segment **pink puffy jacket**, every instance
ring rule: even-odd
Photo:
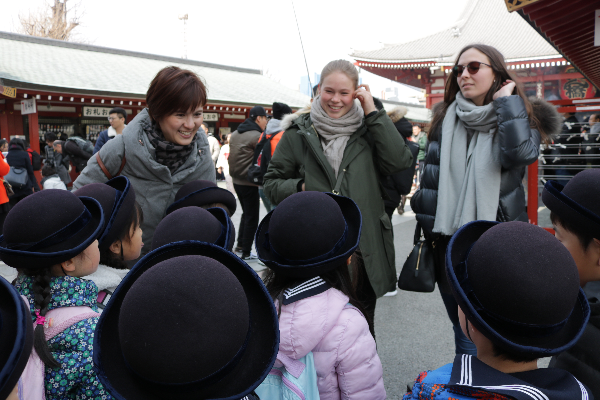
[[[370,333],[366,319],[356,308],[348,305],[349,298],[338,290],[332,288],[320,294],[282,306],[279,323],[280,335],[280,352],[294,359],[300,359],[312,350],[318,379],[318,387],[321,400],[354,399],[367,399],[374,400],[386,398],[382,375],[382,366],[376,350],[376,344]],[[281,366],[278,360],[275,366]]]

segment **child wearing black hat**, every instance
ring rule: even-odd
[[[576,265],[569,253],[550,233],[534,225],[522,222],[506,222],[474,221],[463,226],[451,237],[446,254],[446,272],[453,295],[459,306],[458,312],[462,331],[477,347],[477,357],[463,354],[457,355],[453,363],[435,370],[420,373],[411,391],[403,399],[439,399],[554,400],[593,399],[587,388],[571,374],[561,369],[537,369],[537,359],[562,352],[575,344],[582,334],[590,316],[590,308],[583,292],[579,286],[579,278]]]
[[[135,265],[115,292],[99,320],[94,343],[94,361],[100,380],[114,397],[119,400],[198,399],[256,400],[254,390],[265,378],[274,364],[278,347],[277,314],[269,295],[257,274],[241,259],[221,247],[207,243],[187,241],[165,245],[150,252]]]
[[[547,181],[542,196],[542,200],[551,212],[551,218],[557,239],[569,250],[577,265],[581,287],[585,290],[591,310],[590,320],[580,340],[571,348],[553,357],[550,363],[550,367],[562,368],[570,372],[589,388],[596,398],[600,398],[600,320],[600,294],[597,289],[600,282],[600,169],[587,169],[574,176],[564,187],[556,181]]]
[[[166,210],[167,215],[180,208],[192,206],[200,207],[206,209],[216,207],[224,208],[230,218],[235,213],[237,205],[234,195],[230,191],[218,187],[214,182],[205,180],[196,180],[187,183],[180,188],[177,193],[174,201]]]
[[[19,400],[19,385],[22,389],[23,383],[20,379],[31,352],[33,344],[33,332],[29,309],[17,291],[8,281],[0,277],[0,322],[0,335],[1,339],[0,344],[0,399]]]
[[[226,211],[222,208],[218,207],[210,208],[206,210],[199,207],[190,206],[177,209],[165,216],[156,228],[152,243],[152,251],[170,243],[185,241],[196,241],[214,244],[229,251],[232,249],[235,237],[235,232],[233,224]]]
[[[93,281],[99,289],[98,306],[103,309],[114,291],[123,278],[129,271],[127,262],[139,258],[143,246],[141,225],[143,221],[143,211],[135,199],[135,193],[132,189],[128,178],[124,176],[118,176],[105,183],[97,183],[89,184],[73,192],[76,196],[86,196],[96,199],[102,207],[105,215],[104,229],[99,238],[100,262],[97,271],[83,278]]]
[[[359,208],[351,199],[331,194],[307,191],[291,195],[283,201],[261,221],[256,236],[256,245],[259,259],[270,268],[265,279],[267,289],[274,301],[279,314],[280,343],[277,367],[284,365],[280,360],[290,359],[299,360],[313,352],[319,393],[322,398],[346,398],[382,399],[387,398],[382,378],[382,368],[369,327],[372,322],[366,319],[361,304],[357,301],[348,266],[351,256],[357,247],[360,239],[362,220]]]
[[[84,197],[79,198],[69,191],[48,189],[28,196],[13,208],[7,216],[0,239],[0,259],[20,272],[14,284],[19,293],[27,298],[29,305],[28,315],[34,326],[34,349],[43,366],[43,379],[40,383],[47,399],[58,399],[75,398],[82,399],[111,398],[97,378],[92,368],[92,342],[99,314],[96,302],[99,291],[94,283],[80,278],[92,273],[97,269],[100,257],[97,240],[104,226],[104,215],[100,205],[95,199]],[[61,204],[52,213],[47,211],[48,204]]]

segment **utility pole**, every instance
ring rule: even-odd
[[[180,14],[179,19],[179,20],[183,20],[184,26],[184,54],[182,58],[187,59],[187,26],[188,14],[186,14],[182,16]]]

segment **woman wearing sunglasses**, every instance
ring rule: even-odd
[[[553,107],[542,100],[529,99],[508,71],[501,53],[493,47],[474,43],[461,50],[455,65],[447,80],[443,102],[436,105],[428,136],[429,144],[420,188],[411,199],[411,206],[426,238],[434,241],[434,248],[438,285],[455,333],[456,353],[476,355],[475,347],[462,332],[458,319],[457,304],[450,292],[444,268],[446,247],[451,236],[463,225],[473,220],[510,221],[517,220],[527,222],[525,192],[522,182],[525,172],[525,167],[538,159],[540,143],[548,141],[550,134],[560,131],[560,117]]]

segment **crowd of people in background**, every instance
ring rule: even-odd
[[[385,399],[384,375],[376,344],[375,310],[378,298],[395,293],[398,285],[392,216],[404,214],[408,196],[417,221],[416,238],[422,235],[430,247],[439,292],[453,330],[438,334],[454,336],[456,358],[447,365],[420,374],[404,395],[403,399],[592,399],[600,394],[597,342],[600,337],[600,301],[582,288],[600,280],[600,169],[589,168],[597,165],[600,119],[595,113],[583,128],[574,115],[561,116],[544,100],[527,98],[496,48],[477,43],[461,50],[446,84],[444,100],[434,108],[432,123],[425,129],[408,119],[406,106],[387,110],[360,80],[355,65],[343,59],[330,62],[323,69],[311,103],[299,110],[275,101],[271,117],[260,104],[251,108],[247,119],[222,138],[202,119],[208,93],[204,82],[196,73],[176,67],[164,67],[150,83],[146,97],[147,107],[128,122],[127,111],[118,107],[109,111],[110,128],[100,133],[96,145],[77,135],[65,138],[48,132],[42,158],[22,138],[0,142],[0,173],[5,184],[0,189],[0,260],[17,271],[10,283],[0,277],[1,356],[7,361],[0,368],[0,398],[93,399],[279,399],[289,395],[309,399]],[[539,159],[541,145],[552,146],[547,156],[571,160],[557,165],[554,179],[547,182],[541,198],[550,211],[557,237],[528,222],[523,181],[526,167]],[[268,267],[262,280],[247,262],[255,260]],[[550,367],[537,369],[538,358],[553,356]],[[241,212],[240,225],[234,227],[231,217]],[[260,221],[261,198],[268,215]],[[39,169],[43,178],[41,188],[34,173]]]

